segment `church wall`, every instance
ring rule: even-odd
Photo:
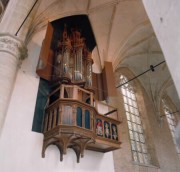
[[[130,147],[128,130],[126,118],[123,108],[122,96],[119,92],[118,99],[111,99],[119,105],[120,113],[123,122],[120,126],[120,133],[122,144],[120,150],[114,151],[114,165],[112,153],[108,153],[104,154],[90,151],[85,151],[85,157],[80,159],[80,163],[76,164],[76,158],[75,154],[72,150],[68,150],[67,155],[64,156],[63,162],[59,162],[59,152],[56,147],[52,146],[48,147],[45,159],[41,158],[41,152],[43,140],[43,135],[31,131],[39,81],[35,73],[36,66],[40,50],[42,39],[44,36],[45,31],[43,31],[33,38],[33,39],[28,46],[29,52],[29,57],[23,63],[21,67],[18,71],[14,89],[7,114],[0,143],[0,171],[5,172],[19,172],[23,171],[30,172],[47,172],[51,171],[56,172],[62,171],[69,172],[103,172],[113,172],[115,167],[115,172],[131,172],[129,171],[138,172],[176,172],[180,171],[179,159],[176,155],[176,151],[168,127],[166,120],[161,123],[158,120],[153,109],[153,105],[143,89],[142,94],[145,98],[139,98],[139,104],[145,104],[145,107],[141,107],[144,121],[147,126],[147,133],[149,136],[150,145],[156,166],[152,167],[147,167],[136,164],[133,164],[131,154],[131,147]],[[180,55],[179,47],[180,43],[179,19],[177,14],[177,10],[180,5],[180,1],[166,1],[144,0],[145,7],[150,18],[164,54],[178,92],[180,96],[180,76],[179,72],[180,60],[177,59]],[[0,30],[5,31],[10,27],[10,33],[15,34],[25,15],[21,16],[21,20],[18,20],[15,27],[11,27],[10,16],[5,15],[2,23],[6,23],[3,28],[0,25]],[[10,6],[13,8],[16,1]],[[19,14],[16,15],[19,19]],[[23,39],[25,34],[22,34]],[[172,15],[174,19],[172,21]],[[26,5],[26,3],[21,5]]]
[[[178,15],[180,6],[180,1],[178,0],[171,1],[167,0],[162,1],[150,0],[152,1],[147,0],[143,0],[144,5],[147,13],[151,22],[158,40],[164,54],[165,58],[166,61],[173,79],[179,96],[180,96],[180,74],[179,70],[180,62],[179,58],[180,54],[179,48],[180,46],[180,29],[179,31],[180,23],[180,16]]]
[[[44,158],[41,157],[41,153],[43,141],[43,135],[39,133],[32,132],[32,126],[35,106],[39,82],[39,78],[38,78],[35,73],[36,66],[38,59],[43,36],[44,38],[45,31],[41,31],[43,32],[37,34],[28,45],[28,49],[29,57],[25,60],[20,68],[19,68],[15,84],[7,114],[7,115],[3,130],[0,145],[0,171],[5,172],[20,172],[24,171],[29,172],[47,172],[51,171],[56,172],[62,171],[69,172],[113,172],[114,168],[112,152],[103,154],[91,151],[85,151],[84,158],[80,158],[80,163],[75,162],[77,161],[75,153],[69,148],[66,156],[65,154],[63,162],[60,162],[60,158],[59,151],[55,146],[49,146],[46,151],[46,157]]]

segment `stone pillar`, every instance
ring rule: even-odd
[[[22,42],[15,37],[10,35],[11,34],[0,34],[0,137],[2,132],[4,122],[5,120],[7,109],[10,99],[12,90],[14,83],[16,75],[16,73],[20,58],[21,59],[23,59],[23,54],[25,57],[26,53],[26,52]]]
[[[40,1],[34,0],[29,0],[25,2],[23,1],[25,0],[10,0],[4,13],[1,19],[0,28],[0,138],[2,132],[10,99],[14,83],[16,76],[17,69],[19,62],[19,60],[22,60],[26,55],[26,50],[23,44],[23,43],[26,39],[26,36],[28,32],[28,29],[37,9],[38,5],[39,5]],[[36,2],[38,2],[26,20],[18,33],[19,34],[16,34],[24,20],[29,13],[31,9]],[[22,96],[24,95],[19,95]]]

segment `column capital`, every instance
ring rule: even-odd
[[[16,60],[22,60],[26,58],[27,56],[27,49],[23,42],[21,40],[14,36],[8,33],[1,33],[0,36],[0,52],[6,52],[12,55],[16,58],[18,59]]]

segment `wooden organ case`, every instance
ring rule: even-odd
[[[84,150],[86,149],[101,152],[107,152],[120,148],[120,143],[118,133],[118,126],[120,123],[118,119],[118,114],[117,109],[113,107],[94,99],[93,83],[92,76],[92,67],[93,61],[91,55],[91,53],[86,46],[85,39],[77,29],[72,29],[70,35],[65,24],[61,38],[57,43],[57,48],[54,50],[51,49],[51,44],[53,32],[53,28],[49,22],[46,35],[43,43],[36,73],[42,78],[49,81],[50,85],[54,90],[49,95],[47,104],[44,113],[43,127],[44,141],[43,139],[42,157],[45,157],[45,150],[50,145],[56,145],[60,152],[60,161],[63,161],[63,155],[67,153],[67,148],[72,148],[75,152],[77,156],[77,162],[79,162],[80,157],[84,157]]]

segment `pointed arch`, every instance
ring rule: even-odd
[[[129,82],[118,88],[118,92],[120,96],[121,100],[124,104],[120,107],[123,108],[122,113],[124,113],[125,119],[127,123],[127,129],[128,127],[130,145],[132,154],[132,158],[134,162],[139,164],[146,165],[152,165],[159,166],[159,165],[155,152],[152,133],[151,132],[149,117],[148,118],[149,113],[147,110],[146,106],[147,100],[150,101],[148,95],[138,79],[136,79],[130,82]],[[130,79],[135,77],[135,75],[128,68],[122,67],[123,68],[118,68],[115,73],[116,79],[116,85],[120,85],[130,80]]]
[[[175,130],[177,126],[177,125],[180,120],[179,112],[176,107],[173,103],[170,97],[166,95],[164,95],[161,100],[161,107],[162,113],[161,118],[165,117],[171,134],[172,135],[172,139],[175,145],[175,147],[179,157],[180,157],[180,150],[178,146],[177,145],[176,139],[175,136]]]

